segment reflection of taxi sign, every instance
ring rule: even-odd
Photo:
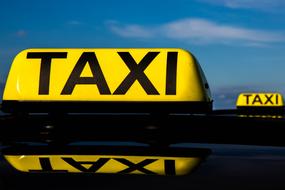
[[[174,148],[160,149],[145,147],[106,147],[96,147],[92,146],[84,147],[66,147],[62,150],[56,149],[50,149],[48,146],[44,147],[38,147],[22,147],[21,148],[13,147],[8,148],[3,151],[3,155],[10,165],[19,171],[24,172],[51,173],[67,172],[74,173],[105,173],[128,174],[140,174],[163,175],[184,175],[188,174],[200,164],[212,152],[208,149],[188,148]]]
[[[9,73],[3,97],[3,110],[10,111],[19,108],[23,106],[25,110],[34,107],[45,109],[45,105],[61,105],[61,108],[68,104],[68,108],[76,107],[82,107],[82,103],[98,111],[103,111],[98,108],[103,107],[107,110],[114,111],[115,107],[127,108],[129,104],[133,108],[139,105],[133,103],[140,103],[143,108],[158,102],[165,108],[164,102],[167,105],[178,103],[177,108],[185,111],[186,109],[201,107],[205,110],[211,107],[211,99],[208,84],[196,59],[187,51],[180,49],[28,49],[19,53],[14,60]],[[115,103],[116,101],[118,107],[111,103]],[[25,106],[28,104],[32,106]]]
[[[241,94],[240,94],[237,100],[237,104],[236,104],[238,108],[245,107],[284,107],[282,95],[278,93],[243,93]]]
[[[33,155],[34,156],[28,155],[30,156],[5,156],[9,163],[18,170],[24,172],[38,172],[53,173],[57,172],[84,173],[106,173],[129,174],[140,174],[163,175],[184,175],[189,173],[201,162],[201,158],[189,157],[165,157],[143,156],[115,156],[109,155],[103,156],[79,155],[43,155],[39,156]]]

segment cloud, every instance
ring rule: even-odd
[[[21,29],[22,30],[18,30],[16,33],[16,36],[20,38],[22,38],[26,36],[27,34],[27,32],[26,31]]]
[[[228,25],[217,23],[209,20],[196,18],[188,18],[179,20],[154,26],[148,26],[133,24],[127,25],[123,25],[117,22],[109,22],[107,25],[110,30],[114,33],[122,37],[129,38],[165,38],[175,40],[187,41],[193,43],[205,44],[211,43],[234,44],[245,45],[252,46],[254,43],[254,46],[262,46],[268,43],[276,43],[285,41],[285,35],[280,33],[255,29],[251,29],[247,28]]]
[[[112,32],[120,36],[130,38],[138,37],[139,38],[147,38],[154,37],[154,36],[156,32],[150,28],[147,28],[143,26],[133,24],[129,25],[121,26],[118,22],[114,21],[109,21],[108,20],[107,25]]]
[[[218,24],[214,22],[206,20],[200,19],[184,19],[167,24],[163,27],[166,29],[166,35],[171,38],[182,39],[195,39],[205,41],[227,41],[240,40],[250,42],[277,42],[281,40],[285,40],[285,37],[282,35],[264,31],[244,28]]]
[[[221,5],[229,8],[236,9],[256,9],[267,10],[278,9],[283,10],[285,7],[285,1],[283,0],[213,0],[197,0],[195,1],[208,3],[210,4]]]

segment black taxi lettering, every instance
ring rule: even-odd
[[[258,103],[262,105],[263,103],[260,96],[258,95],[256,95],[253,100],[252,103],[253,104],[254,104]]]
[[[130,70],[130,72],[115,91],[114,92],[113,94],[125,94],[136,80],[138,81],[146,92],[147,94],[152,95],[159,95],[159,93],[145,74],[144,71],[159,53],[160,52],[148,52],[142,60],[137,64],[129,52],[118,52],[118,53],[124,62],[128,67]]]
[[[166,95],[176,95],[177,73],[177,60],[178,52],[168,52],[167,58],[167,62],[166,79]]]
[[[57,170],[53,169],[50,159],[51,158],[45,157],[40,157],[39,160],[39,164],[40,162],[41,169],[37,170],[28,170],[31,172],[69,172],[66,170]]]
[[[27,55],[27,59],[41,59],[40,75],[39,84],[39,89],[38,94],[41,95],[48,95],[49,93],[49,89],[50,75],[51,65],[52,59],[56,59],[54,58],[60,59],[67,58],[67,52],[28,52]]]
[[[65,162],[82,172],[96,172],[98,170],[110,160],[110,158],[100,158],[96,161],[88,161],[82,162],[76,161],[72,158],[71,158],[66,157],[62,158]],[[88,169],[83,166],[82,164],[86,164],[91,165]]]
[[[156,174],[156,173],[149,170],[143,167],[145,167],[145,166],[150,164],[158,160],[156,159],[146,159],[136,164],[126,159],[122,158],[115,158],[115,160],[129,167],[123,170],[118,172],[118,173],[127,174],[137,170],[146,174]]]
[[[143,88],[147,95],[159,95],[158,91],[144,72],[144,71],[152,62],[157,56],[161,52],[149,52],[137,63],[129,52],[117,52],[120,57],[124,62],[130,71],[113,93],[111,93],[103,72],[101,68],[98,60],[96,56],[95,52],[83,52],[75,65],[64,86],[61,92],[61,95],[71,95],[76,85],[96,85],[101,95],[122,95],[126,94],[135,81],[138,81],[142,88]],[[67,58],[67,52],[27,52],[27,59],[41,59],[40,66],[39,88],[38,95],[49,95],[51,64],[53,59],[62,59]],[[165,95],[176,95],[177,71],[177,60],[178,52],[167,52],[166,71],[166,82],[165,86],[166,88]],[[81,75],[84,69],[88,63],[92,73],[92,77],[82,77]]]
[[[61,95],[71,95],[76,84],[96,84],[100,94],[111,94],[110,90],[108,86],[105,78],[101,69],[98,61],[96,56],[94,52],[84,52],[79,59],[69,77],[61,93]],[[81,74],[85,67],[88,62],[89,65],[93,76],[91,77],[80,77]]]
[[[95,162],[94,160],[88,161],[77,161],[70,157],[61,157],[62,160],[68,164],[81,172],[91,172],[95,173],[112,159],[118,161],[116,162],[124,165],[128,167],[127,168],[120,171],[118,171],[113,173],[124,174],[129,174],[134,171],[139,171],[143,173],[143,174],[147,174],[158,175],[155,172],[145,168],[147,166],[159,160],[157,159],[145,159],[140,162],[136,163],[124,158],[98,158]],[[41,169],[37,170],[28,170],[31,172],[68,172],[68,170],[58,170],[53,168],[52,163],[52,162],[49,157],[40,157],[39,160],[39,164],[40,162]],[[164,169],[165,175],[176,175],[175,160],[171,160],[165,159],[164,162]],[[83,165],[91,165],[87,168]]]
[[[263,97],[265,97],[265,99],[262,99],[261,95],[257,94],[256,95],[250,94],[246,94],[242,95],[246,98],[246,104],[249,105],[253,105],[257,104],[262,105],[266,105],[271,104],[269,105],[274,105],[279,103],[278,100],[278,96],[277,94],[273,95],[275,94],[264,94]]]
[[[266,101],[265,100],[264,104],[269,104],[267,103],[274,104],[273,100],[272,102],[273,94],[271,95],[266,95],[265,93]],[[276,104],[278,104],[278,96],[276,96]]]

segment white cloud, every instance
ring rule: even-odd
[[[115,21],[108,21],[107,24],[110,30],[115,33],[119,35],[119,36],[126,37],[132,37],[147,38],[154,37],[155,33],[152,29],[147,29],[146,27],[138,25],[134,25],[134,24],[122,26],[117,22]]]
[[[284,36],[264,31],[244,28],[225,25],[219,24],[209,21],[201,19],[185,19],[179,21],[173,22],[165,25],[164,27],[166,30],[166,35],[171,38],[184,39],[191,39],[191,38],[199,40],[212,41],[222,41],[241,40],[251,42],[277,42],[281,40],[284,40]]]
[[[251,8],[255,9],[270,10],[275,9],[279,9],[283,8],[282,11],[285,7],[285,1],[283,0],[197,0],[195,1],[203,2],[211,4],[221,5],[226,7],[235,9],[242,8],[250,9]]]
[[[108,23],[109,29],[114,33],[120,36],[127,38],[165,38],[175,40],[181,40],[193,43],[205,44],[212,43],[234,44],[252,46],[252,44],[259,47],[264,46],[269,43],[284,42],[285,40],[285,35],[280,33],[269,31],[259,30],[233,26],[222,24],[217,23],[209,20],[204,19],[190,18],[178,20],[172,22],[159,25],[151,27],[142,25],[123,25],[113,21]]]

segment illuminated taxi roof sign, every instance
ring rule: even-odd
[[[277,93],[243,93],[241,94],[240,94],[237,100],[237,102],[236,104],[238,108],[247,107],[265,107],[263,108],[274,107],[280,108],[284,107],[283,98],[281,94]]]
[[[28,49],[21,52],[17,55],[12,64],[6,84],[3,97],[3,109],[6,111],[11,111],[19,108],[21,103],[34,103],[32,105],[39,105],[38,108],[44,108],[43,104],[56,105],[67,105],[71,108],[78,103],[85,103],[85,106],[95,107],[99,112],[98,105],[91,103],[99,103],[101,107],[107,107],[104,105],[113,105],[108,107],[111,112],[115,105],[109,103],[120,103],[121,108],[124,108],[125,103],[148,103],[143,106],[151,105],[155,102],[164,103],[185,103],[185,107],[191,108],[188,103],[192,103],[197,107],[205,107],[202,109],[210,109],[212,101],[208,85],[203,73],[196,59],[188,52],[182,49],[167,48],[161,49],[155,48],[153,49]],[[31,108],[25,104],[24,109]],[[179,105],[177,107],[183,108],[183,106]]]

